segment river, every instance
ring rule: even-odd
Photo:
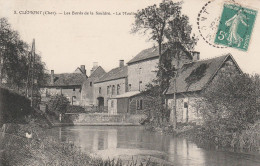
[[[199,147],[194,143],[183,138],[178,138],[158,132],[151,132],[147,131],[141,126],[72,126],[68,127],[53,128],[61,141],[66,141],[73,142],[84,151],[106,159],[127,156],[147,156],[172,163],[175,166],[195,166],[199,165],[212,166],[255,166],[260,165],[260,156],[252,154],[231,152],[212,150],[207,150]]]

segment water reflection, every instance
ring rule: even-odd
[[[199,148],[193,143],[181,138],[175,138],[172,136],[159,133],[150,132],[141,127],[126,126],[120,127],[82,126],[58,128],[59,138],[62,141],[66,141],[73,142],[87,152],[96,153],[107,158],[106,156],[115,157],[113,156],[130,155],[144,155],[151,156],[171,162],[176,166],[207,165],[213,166],[221,165],[225,166],[236,165],[236,166],[243,165],[260,165],[259,155],[240,154],[238,153],[216,151]]]

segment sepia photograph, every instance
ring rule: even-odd
[[[0,166],[207,166],[260,166],[260,20],[258,12],[260,8],[260,0],[85,0],[0,0]]]

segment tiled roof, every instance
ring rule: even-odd
[[[183,67],[179,70],[177,79],[176,84],[177,93],[185,92],[198,91],[203,89],[212,79],[215,75],[216,73],[228,57],[232,58],[233,61],[232,55],[228,54],[227,55],[221,56],[215,58],[204,60],[197,61],[189,63],[183,65]],[[172,79],[170,83],[170,85],[167,91],[166,90],[166,94],[173,94],[174,92],[174,80]]]
[[[100,78],[97,82],[96,80],[96,83],[103,82],[111,80],[120,79],[118,78],[123,78],[127,77],[127,66],[125,66],[121,67],[115,68],[111,70]]]
[[[159,51],[158,47],[151,47],[153,48],[149,48],[142,51],[138,54],[126,64],[129,64],[134,63],[140,61],[146,60],[148,59],[155,58],[159,57]],[[168,49],[164,49],[162,52],[162,55],[166,50]]]
[[[89,77],[90,78],[96,77],[100,77],[104,75],[105,74],[106,74],[105,70],[100,66],[98,66],[92,73]]]
[[[44,86],[63,86],[82,85],[83,83],[87,78],[87,76],[83,74],[79,73],[64,73],[60,74],[54,74],[54,84],[51,84],[50,81],[50,74],[48,77],[48,83]]]

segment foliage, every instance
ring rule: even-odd
[[[207,109],[203,111],[204,119],[207,121],[215,121],[219,122],[225,126],[228,131],[240,131],[246,128],[250,123],[253,124],[257,117],[257,112],[260,108],[260,106],[257,100],[260,96],[259,90],[257,93],[257,89],[259,89],[260,83],[259,79],[255,76],[250,76],[246,74],[241,75],[223,75],[217,80],[212,83],[206,90],[203,95],[208,106]]]
[[[31,64],[32,60],[30,56],[29,57],[30,51],[29,53],[30,48],[27,43],[21,40],[18,32],[13,30],[8,22],[7,18],[0,18],[0,62],[1,66],[0,71],[0,84],[10,89],[16,89],[22,93],[26,92],[25,91],[28,74],[28,70]],[[41,57],[37,54],[35,58],[34,73],[34,77],[37,81],[40,84],[44,83],[44,76],[45,64],[41,61]]]
[[[53,113],[57,114],[56,115],[61,113],[62,114],[66,113],[70,103],[68,99],[63,95],[61,95],[57,94],[57,95],[51,97],[49,101],[47,102],[48,110],[49,112]]]
[[[146,90],[142,92],[142,95],[145,96],[146,108],[145,106],[144,113],[145,113],[147,118],[146,122],[148,122],[152,125],[157,126],[161,125],[163,123],[169,122],[170,112],[171,111],[167,108],[165,102],[162,108],[161,106],[161,102],[160,98],[158,98],[160,92],[159,87],[159,85],[153,84],[148,84]]]
[[[73,105],[69,105],[67,109],[67,113],[85,113],[85,109],[81,106]]]
[[[260,151],[260,121],[257,122],[252,125],[248,125],[250,126],[245,130],[242,131],[241,134],[234,133],[232,136],[231,147],[235,148],[246,149],[250,150],[251,151]]]
[[[140,32],[145,34],[149,33],[150,39],[154,41],[158,44],[159,56],[159,61],[157,75],[157,79],[155,80],[156,86],[159,90],[159,93],[157,93],[159,99],[159,103],[155,102],[155,103],[160,105],[159,111],[164,111],[163,105],[164,101],[164,97],[163,92],[169,87],[171,78],[172,78],[178,74],[179,62],[183,59],[183,55],[188,58],[193,59],[189,52],[193,49],[197,42],[197,38],[191,35],[192,28],[186,15],[181,14],[181,6],[182,2],[174,2],[170,0],[164,0],[157,6],[156,4],[147,7],[141,10],[138,10],[135,16],[135,22],[133,25],[132,32],[135,33]],[[165,51],[162,57],[162,51],[167,49],[171,51]],[[172,64],[173,60],[177,62],[175,66]],[[164,116],[168,113],[163,113],[160,114]],[[186,54],[182,54],[183,51]],[[176,109],[175,112],[176,115]]]
[[[32,111],[31,107],[30,106],[30,101],[26,98],[25,97],[13,92],[10,92],[9,90],[2,88],[0,88],[0,126],[4,123],[16,122],[19,121],[24,121],[25,116],[29,115]]]
[[[259,140],[259,135],[254,135],[255,131],[254,127],[249,127],[254,125],[259,118],[259,113],[260,105],[259,101],[260,95],[259,91],[260,85],[260,80],[258,75],[251,76],[246,74],[239,75],[233,74],[234,75],[226,74],[220,74],[220,76],[209,85],[202,95],[203,97],[196,103],[200,105],[200,112],[204,120],[204,123],[201,129],[197,130],[194,134],[194,139],[202,141],[203,143],[208,142],[219,146],[228,147],[241,147],[246,148],[252,146],[259,146],[259,142],[255,143]],[[250,134],[251,139],[248,138]]]
[[[137,32],[150,33],[151,38],[149,39],[156,41],[158,45],[159,55],[158,73],[159,91],[160,89],[159,97],[161,101],[161,105],[163,100],[162,95],[163,91],[165,87],[163,87],[164,83],[163,84],[164,79],[162,74],[164,74],[162,72],[164,68],[164,64],[162,62],[162,52],[163,46],[162,44],[164,40],[169,21],[174,19],[180,12],[181,6],[180,8],[180,3],[174,3],[171,1],[167,0],[163,0],[158,6],[155,4],[151,6],[149,6],[141,10],[138,10],[135,16],[135,22],[133,25],[132,32],[135,33]]]

